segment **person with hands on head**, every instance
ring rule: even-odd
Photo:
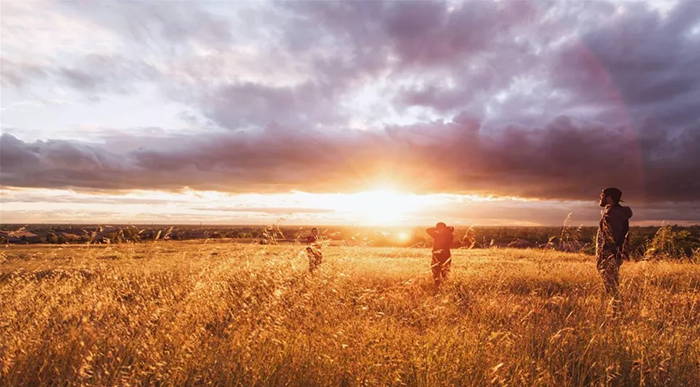
[[[451,253],[450,249],[454,239],[454,227],[448,227],[444,222],[438,222],[435,227],[428,228],[426,232],[434,239],[432,253],[431,270],[436,288],[438,288],[444,280],[446,280],[450,270],[451,264]]]

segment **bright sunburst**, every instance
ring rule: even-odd
[[[407,196],[390,190],[379,190],[375,191],[367,191],[348,196],[348,200],[349,210],[359,217],[362,222],[367,224],[380,225],[398,224],[407,214],[410,207]]]

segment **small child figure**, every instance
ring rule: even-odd
[[[319,241],[319,232],[318,228],[314,227],[311,231],[311,235],[307,236],[307,245],[306,249],[307,255],[309,259],[309,272],[312,273],[322,262],[323,257],[321,249],[321,244]]]

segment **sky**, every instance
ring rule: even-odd
[[[0,120],[0,223],[151,223],[266,224],[274,221],[295,224],[433,224],[437,221],[466,225],[560,225],[568,217],[573,224],[595,225],[601,214],[596,201],[602,188],[613,186],[622,189],[624,202],[634,208],[633,224],[700,224],[700,1],[378,1],[73,1],[69,2],[2,0],[0,4],[1,103]]]

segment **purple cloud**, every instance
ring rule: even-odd
[[[645,3],[615,2],[558,3],[469,1],[456,4],[448,2],[285,2],[251,6],[132,4],[76,6],[70,3],[57,6],[64,13],[97,23],[120,38],[116,55],[96,52],[76,55],[51,67],[34,68],[13,57],[3,58],[3,84],[21,91],[33,79],[44,82],[47,78],[87,95],[138,93],[143,82],[157,91],[165,103],[175,102],[212,124],[154,138],[117,134],[99,144],[59,140],[25,142],[6,132],[2,137],[2,180],[7,186],[103,189],[157,188],[162,189],[199,188],[231,191],[356,190],[389,176],[396,184],[420,191],[476,192],[558,199],[589,199],[605,186],[620,185],[631,197],[655,202],[700,202],[700,138],[700,60],[700,3],[688,0],[661,11]]]

